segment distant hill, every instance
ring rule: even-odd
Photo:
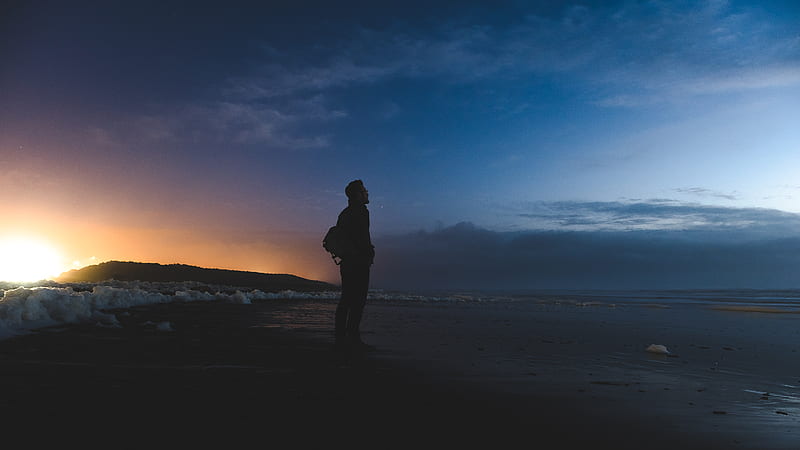
[[[120,281],[143,281],[166,282],[194,281],[203,283],[253,288],[265,291],[293,290],[298,291],[311,291],[334,290],[338,288],[334,285],[319,281],[305,279],[294,275],[284,274],[270,274],[254,272],[219,269],[212,269],[180,264],[168,264],[111,261],[66,272],[58,277],[56,281],[63,282],[98,282],[112,279]]]

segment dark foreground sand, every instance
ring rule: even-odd
[[[481,321],[480,307],[370,304],[365,322],[366,339],[378,347],[370,353],[334,352],[329,325],[335,303],[327,301],[284,300],[242,305],[203,302],[154,305],[116,313],[122,328],[104,328],[89,324],[47,329],[25,336],[0,341],[0,407],[4,432],[22,434],[30,445],[52,441],[128,447],[144,445],[224,445],[228,448],[309,444],[351,447],[486,445],[499,448],[523,446],[537,448],[760,448],[758,441],[720,429],[712,410],[688,413],[691,421],[708,420],[708,427],[678,424],[681,414],[653,415],[664,395],[648,401],[628,401],[632,395],[648,395],[635,379],[592,377],[575,389],[571,381],[560,383],[554,366],[569,371],[569,359],[554,364],[543,359],[540,368],[533,362],[513,376],[503,376],[501,353],[480,359],[498,343],[492,329],[510,324],[486,323],[479,343],[469,342],[458,327],[471,318]],[[551,346],[569,342],[539,338],[527,352],[544,353]],[[168,321],[173,331],[160,331],[155,324]],[[734,416],[723,426],[736,430]],[[522,361],[505,361],[517,367]]]

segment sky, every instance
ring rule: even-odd
[[[337,282],[337,269],[320,245],[322,237],[346,203],[344,185],[361,178],[369,190],[372,234],[377,254],[371,285],[380,288],[441,288],[800,287],[800,186],[800,7],[795,1],[719,1],[544,1],[280,2],[4,2],[0,16],[0,236],[33,236],[57,248],[67,269],[108,260],[129,260],[284,273]]]

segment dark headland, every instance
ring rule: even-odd
[[[313,291],[336,290],[336,286],[321,281],[311,280],[288,274],[272,274],[234,270],[205,268],[182,264],[172,264],[164,265],[156,263],[111,261],[66,272],[58,277],[57,281],[65,283],[86,282],[99,282],[108,280],[131,281],[172,282],[192,281],[216,285],[225,285],[269,291],[294,290],[307,292]]]

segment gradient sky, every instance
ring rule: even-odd
[[[419,287],[720,286],[800,286],[800,259],[778,260],[760,246],[761,268],[784,267],[783,276],[722,277],[715,259],[735,244],[800,239],[800,6],[794,1],[719,1],[495,2],[235,2],[12,2],[0,12],[0,234],[26,233],[52,242],[76,266],[111,259],[187,264],[295,274],[335,282],[336,270],[320,246],[321,237],[347,202],[342,189],[351,179],[362,178],[370,191],[373,236],[378,249],[373,286],[400,287],[416,283],[424,273],[437,275]],[[713,249],[715,258],[675,267],[672,281],[659,283],[660,262],[632,283],[624,249],[653,241],[643,235],[682,242],[658,253],[661,261],[678,251],[685,259]],[[522,237],[557,236],[562,246],[564,237],[618,242],[612,249],[565,257],[563,272],[542,276],[543,241],[532,247],[508,244]],[[478,272],[458,265],[504,248],[503,273],[474,284]],[[599,265],[619,269],[601,278],[572,277],[569,272]],[[487,233],[492,237],[478,255],[460,253]],[[417,255],[410,247],[418,244],[435,253]],[[756,253],[735,253],[743,262]]]

